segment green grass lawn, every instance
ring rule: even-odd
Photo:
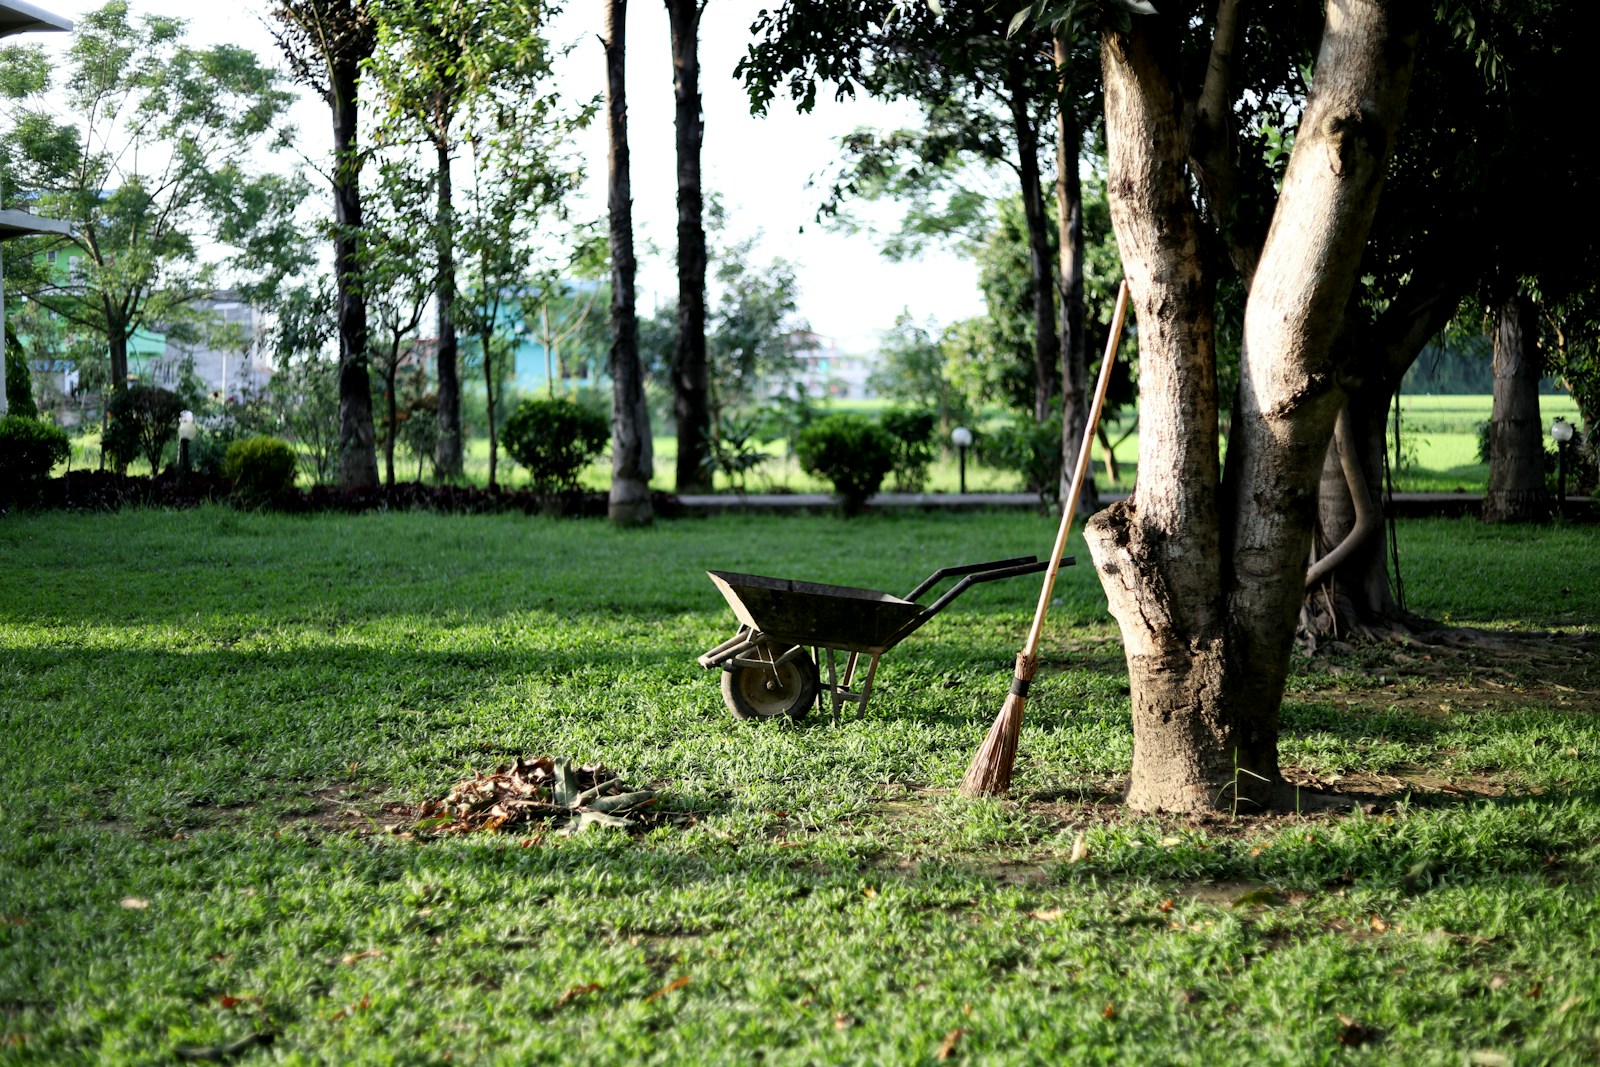
[[[1297,664],[1284,710],[1283,760],[1297,782],[1330,784],[1372,799],[1369,813],[1196,823],[1128,816],[1114,800],[1132,750],[1122,654],[1089,567],[1065,570],[1028,712],[1012,800],[964,802],[950,792],[1000,706],[1037,591],[1032,579],[980,587],[885,658],[867,715],[745,725],[732,720],[695,656],[733,632],[732,617],[702,572],[712,566],[903,591],[935,565],[1043,550],[1053,524],[1035,515],[728,517],[619,533],[599,522],[409,514],[292,518],[208,508],[189,513],[15,516],[0,521],[0,1062],[48,1064],[172,1062],[175,1050],[275,1034],[239,1062],[332,1063],[1195,1063],[1593,1063],[1600,1055],[1600,676],[1593,651],[1546,641],[1526,655],[1379,649]],[[1594,527],[1543,527],[1534,537],[1436,519],[1399,526],[1412,608],[1458,621],[1592,628],[1600,540]],[[523,754],[600,761],[694,820],[688,829],[429,838],[399,809],[442,796],[455,781]]]

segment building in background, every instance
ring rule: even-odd
[[[792,380],[799,383],[809,397],[839,400],[859,400],[872,398],[876,395],[867,382],[876,365],[876,358],[845,352],[831,339],[810,331],[797,331],[789,336],[791,353],[796,363],[796,370]]]

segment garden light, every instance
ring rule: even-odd
[[[178,425],[179,449],[179,466],[181,474],[187,476],[191,470],[190,446],[197,433],[197,425],[192,411],[185,410],[180,413]]]
[[[1567,451],[1574,434],[1574,426],[1563,418],[1557,416],[1551,424],[1550,435],[1557,445],[1558,473],[1558,514],[1565,514],[1566,465]]]
[[[966,494],[965,467],[965,459],[966,451],[973,441],[973,434],[969,429],[963,426],[957,426],[952,430],[951,439],[958,452],[959,482],[959,493]]]

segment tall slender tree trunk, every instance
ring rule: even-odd
[[[386,411],[386,431],[384,439],[384,468],[385,484],[392,488],[395,483],[395,467],[394,460],[397,432],[398,403],[396,382],[398,370],[398,343],[397,341],[383,370]]]
[[[607,75],[606,104],[608,140],[608,203],[612,280],[610,365],[613,384],[612,411],[612,479],[607,512],[612,523],[627,527],[651,522],[653,515],[649,484],[653,471],[652,438],[638,347],[635,281],[636,263],[633,238],[630,163],[628,139],[625,69],[625,30],[626,0],[608,0],[604,43]],[[544,315],[548,348],[548,306]]]
[[[1141,474],[1134,496],[1093,516],[1085,534],[1124,640],[1131,685],[1135,751],[1127,801],[1135,810],[1258,810],[1283,796],[1276,752],[1279,710],[1304,584],[1323,458],[1344,400],[1335,341],[1355,282],[1414,62],[1419,13],[1370,0],[1330,3],[1311,91],[1245,312],[1243,357],[1225,480],[1219,490],[1216,374],[1212,287],[1202,265],[1199,222],[1187,166],[1179,89],[1181,16],[1137,16],[1129,33],[1107,32],[1102,48],[1112,215],[1140,324]]]
[[[129,371],[128,352],[128,338],[126,329],[114,324],[114,320],[108,318],[108,339],[110,370],[110,383],[113,391],[119,391],[126,388]]]
[[[1550,517],[1550,502],[1544,479],[1543,432],[1539,407],[1538,384],[1543,370],[1534,340],[1535,312],[1529,297],[1517,293],[1496,308],[1495,321],[1493,404],[1489,428],[1490,476],[1482,517],[1486,523],[1542,521]]]
[[[705,298],[707,259],[701,172],[703,119],[698,80],[698,27],[702,0],[665,0],[671,29],[675,100],[678,227],[678,332],[673,361],[674,407],[677,424],[678,453],[675,484],[679,493],[710,490],[709,458],[710,420]]]
[[[1066,41],[1059,34],[1054,40],[1054,59],[1062,84],[1057,114],[1056,149],[1060,324],[1060,368],[1062,387],[1062,453],[1064,460],[1058,496],[1065,501],[1072,472],[1076,468],[1077,450],[1085,438],[1090,404],[1084,296],[1084,249],[1082,231],[1082,194],[1078,163],[1083,131],[1065,90],[1068,53]],[[1099,509],[1091,466],[1086,469],[1086,483],[1081,493],[1081,510],[1089,513]]]
[[[1039,139],[1032,111],[1032,99],[1027,87],[1026,56],[1019,54],[1008,61],[1006,82],[1018,153],[1018,165],[1025,219],[1028,231],[1030,275],[1034,303],[1035,363],[1035,418],[1042,422],[1050,416],[1061,342],[1057,336],[1055,309],[1057,293],[1052,273],[1048,231],[1041,180],[1038,167]]]
[[[438,376],[437,419],[438,432],[435,447],[435,465],[440,477],[447,479],[461,478],[464,467],[464,437],[462,423],[458,341],[453,312],[456,290],[453,190],[450,167],[451,157],[448,137],[435,140],[437,193],[436,264],[437,347],[436,362]],[[444,116],[442,121],[447,125],[449,116]]]
[[[378,484],[369,364],[367,310],[361,274],[360,250],[363,221],[359,182],[362,160],[358,143],[358,108],[359,60],[343,56],[331,65],[330,87],[334,130],[334,164],[333,187],[335,206],[334,269],[337,282],[338,323],[340,346],[339,383],[338,484],[346,489]]]

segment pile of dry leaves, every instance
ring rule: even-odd
[[[612,772],[600,765],[573,766],[567,758],[538,757],[517,762],[458,783],[442,800],[425,802],[418,810],[417,829],[437,833],[461,833],[552,828],[567,835],[595,825],[641,832],[663,825],[683,825],[689,821],[685,814],[659,811],[654,790],[631,790]]]

